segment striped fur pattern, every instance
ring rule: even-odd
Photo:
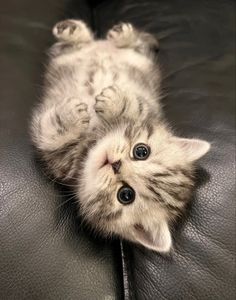
[[[53,32],[58,41],[50,50],[50,59],[45,78],[45,85],[43,99],[33,114],[31,131],[33,141],[52,176],[62,182],[73,182],[79,205],[79,212],[91,227],[106,235],[117,235],[128,240],[141,244],[150,249],[161,252],[168,252],[172,245],[169,224],[182,214],[190,198],[194,185],[194,163],[209,150],[209,144],[205,141],[176,138],[163,120],[160,105],[160,73],[154,54],[158,47],[158,42],[151,34],[139,31],[128,23],[122,23],[115,26],[109,31],[105,40],[95,40],[91,31],[84,22],[77,20],[65,20],[54,25]],[[135,200],[126,206],[117,199],[118,190],[125,185],[131,187],[135,192]],[[147,145],[150,150],[149,158],[143,160],[137,160],[133,153],[134,146],[140,143]],[[118,161],[119,168],[113,169],[113,163]]]

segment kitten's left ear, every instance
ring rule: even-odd
[[[192,162],[197,160],[199,159],[207,153],[210,149],[210,143],[207,142],[203,140],[197,139],[191,139],[174,137],[171,139],[184,151],[187,160]]]
[[[166,221],[162,221],[154,228],[153,229],[147,228],[141,225],[136,225],[134,230],[134,237],[135,241],[141,244],[146,247],[155,251],[164,253],[170,251],[172,244],[171,234],[168,225]]]

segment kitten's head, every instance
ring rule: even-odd
[[[120,125],[111,130],[102,138],[97,143],[89,152],[82,171],[78,192],[81,212],[87,222],[94,228],[107,235],[116,234],[124,238],[143,245],[148,248],[161,252],[168,252],[172,244],[169,223],[182,213],[191,196],[191,192],[194,184],[194,162],[204,155],[210,148],[210,144],[202,140],[175,138],[164,125],[151,125],[150,120],[139,126],[128,122]]]

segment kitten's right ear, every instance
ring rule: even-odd
[[[143,226],[140,224],[136,224],[134,227],[134,240],[147,248],[161,253],[165,253],[169,252],[172,246],[172,240],[170,231],[167,222],[163,220],[163,221],[156,224],[155,228],[147,228]]]
[[[210,149],[210,143],[209,143],[206,141],[198,139],[191,139],[185,138],[173,137],[171,140],[183,150],[181,151],[184,151],[186,159],[187,160],[191,162],[195,161],[199,159],[207,153]]]

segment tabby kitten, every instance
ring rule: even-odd
[[[74,183],[80,213],[85,221],[93,228],[108,236],[114,234],[159,252],[169,252],[172,242],[169,225],[183,212],[190,198],[194,183],[194,163],[209,151],[210,145],[205,140],[176,138],[162,119],[159,101],[160,95],[160,73],[155,61],[154,51],[158,46],[158,42],[151,34],[139,31],[128,23],[122,23],[109,30],[105,40],[94,40],[93,34],[83,21],[76,20],[65,20],[54,25],[53,32],[58,41],[50,50],[50,60],[47,72],[43,98],[41,104],[35,109],[32,122],[32,136],[35,145],[40,152],[51,174],[62,182]]]

